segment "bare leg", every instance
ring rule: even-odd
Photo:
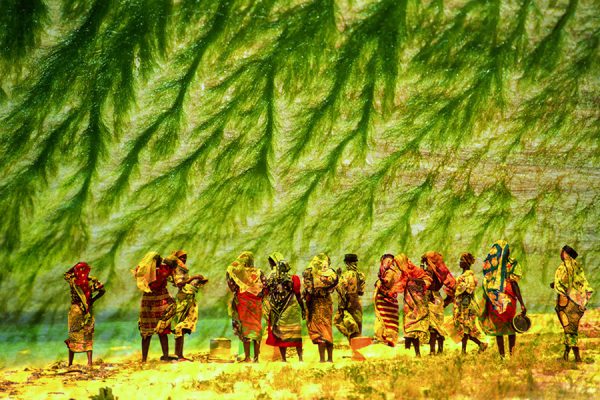
[[[437,334],[435,331],[431,331],[430,334],[430,339],[429,343],[430,347],[430,355],[435,355],[435,347]]]
[[[565,351],[564,349],[563,359],[564,361],[568,361],[568,358],[570,350],[571,349],[570,346],[566,345],[565,346]]]
[[[152,336],[148,336],[146,337],[142,337],[142,363],[145,363],[147,360],[147,358],[149,350],[150,343]]]
[[[254,340],[254,361],[256,364],[259,360],[260,348],[260,341],[256,340]]]
[[[250,341],[244,341],[243,344],[245,357],[243,361],[245,362],[249,362],[251,361],[250,354]]]
[[[92,365],[92,350],[88,350],[90,351],[87,351],[87,356],[88,364],[87,364],[90,368]]]
[[[438,347],[437,354],[441,354],[443,353],[444,343],[445,338],[442,336],[438,334],[437,337],[437,341]]]
[[[461,341],[462,347],[462,354],[466,354],[467,343],[468,341],[469,336],[466,334],[464,334]]]
[[[516,335],[514,334],[512,335],[508,335],[509,348],[509,352],[511,356],[512,355],[516,344]]]
[[[68,366],[72,366],[74,357],[74,352],[69,349],[68,352]]]
[[[303,360],[303,351],[302,346],[297,346],[296,349],[299,359],[300,362],[304,361]]]
[[[285,362],[287,361],[286,356],[286,348],[284,347],[279,347],[279,351],[283,362]]]
[[[175,337],[175,348],[176,356],[181,359],[185,358],[184,357],[183,353],[184,339],[184,335],[182,335],[178,337]]]
[[[420,340],[417,338],[413,338],[413,341],[415,352],[416,357],[420,357],[421,356],[420,351]]]
[[[505,353],[503,336],[496,336],[496,341],[500,356],[504,358],[505,357]]]
[[[318,347],[320,359],[320,362],[325,362],[325,352],[326,344],[324,343],[318,343]]]
[[[326,343],[326,347],[328,356],[328,362],[333,362],[333,343]]]
[[[159,339],[162,351],[163,356],[162,359],[168,359],[169,355],[169,350],[168,339],[167,335],[160,335],[159,333]]]
[[[575,362],[580,363],[582,362],[581,355],[580,357],[579,347],[577,346],[573,346],[572,348],[575,356]]]

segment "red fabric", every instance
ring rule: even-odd
[[[292,275],[292,279],[293,289],[294,293],[299,295],[300,293],[301,283],[300,279],[298,275]]]
[[[172,275],[172,269],[165,264],[161,264],[156,270],[156,280],[150,283],[149,286],[152,291],[157,291],[167,287],[167,282],[168,277]]]
[[[504,293],[508,295],[510,299],[510,303],[506,307],[504,313],[500,314],[494,308],[492,304],[489,300],[486,303],[487,312],[493,324],[499,327],[508,324],[508,328],[512,331],[512,321],[516,314],[517,308],[517,299],[515,295],[509,280],[505,288]]]
[[[90,267],[87,263],[81,262],[76,264],[74,268],[75,279],[74,280],[75,285],[81,288],[86,298],[86,303],[89,308],[91,300],[91,290],[89,286],[89,277]]]

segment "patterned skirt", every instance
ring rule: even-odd
[[[151,336],[156,333],[155,328],[169,307],[174,301],[165,287],[148,293],[144,293],[141,300],[141,304],[140,315],[138,323],[139,330],[142,337],[146,337]],[[170,322],[161,330],[160,334],[167,334],[171,333]]]
[[[64,341],[71,352],[81,352],[92,351],[93,343],[93,338],[95,323],[95,318],[91,315],[85,315],[79,305],[75,304],[72,304],[68,314],[68,339]]]
[[[428,304],[429,312],[429,330],[437,332],[440,336],[444,337],[449,336],[444,327],[444,302],[442,297],[438,291],[432,291],[429,300]]]
[[[262,336],[262,298],[247,292],[234,294],[232,305],[232,326],[235,334],[243,341],[255,340],[260,341]]]
[[[333,334],[332,330],[333,318],[333,302],[330,294],[320,297],[314,297],[310,303],[308,310],[308,314],[307,329],[312,342],[315,344],[322,343],[333,343]]]
[[[386,296],[377,289],[375,293],[375,335],[376,339],[389,345],[394,346],[396,343],[398,338],[399,324],[399,305],[396,298]]]
[[[195,293],[188,293],[180,292],[177,296],[177,302],[174,321],[175,325],[174,331],[176,337],[182,336],[184,334],[190,334],[191,332],[195,332],[198,319],[198,309],[195,297]]]
[[[517,306],[517,300],[512,290],[511,284],[505,287],[505,293],[509,301],[503,313],[499,313],[493,306],[491,301],[485,296],[485,305],[481,319],[481,326],[486,335],[492,336],[513,335],[516,333],[512,325],[512,321],[516,314]]]
[[[577,346],[578,338],[578,330],[580,319],[582,318],[585,309],[581,307],[568,297],[562,295],[558,295],[555,310],[565,333],[565,344],[569,346]]]
[[[293,296],[291,296],[280,312],[275,312],[279,310],[271,310],[269,318],[268,333],[266,344],[279,347],[302,347],[302,342],[301,323],[302,319],[301,310],[299,305]],[[279,314],[279,318],[275,317]]]
[[[408,286],[404,293],[404,305],[403,309],[404,313],[403,324],[405,338],[419,339],[421,344],[429,342],[430,337],[429,332],[429,328],[430,324],[429,319],[429,307],[424,292],[410,290]]]

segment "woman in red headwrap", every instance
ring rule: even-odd
[[[98,279],[89,275],[91,267],[86,262],[79,262],[64,274],[64,279],[70,284],[71,304],[68,316],[68,339],[64,341],[68,348],[68,365],[71,366],[73,362],[74,353],[81,352],[87,352],[88,366],[92,367],[92,357],[93,337],[95,320],[92,311],[92,307],[95,301],[102,296],[105,292],[103,285]],[[96,296],[91,296],[96,292]]]

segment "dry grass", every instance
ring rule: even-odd
[[[499,358],[494,344],[485,354],[477,354],[474,345],[470,344],[468,356],[460,356],[458,345],[447,343],[446,355],[431,357],[424,347],[422,359],[415,359],[411,351],[379,345],[370,346],[362,351],[367,358],[367,362],[353,362],[348,359],[349,351],[340,345],[334,354],[335,364],[321,364],[316,361],[316,346],[305,344],[306,362],[300,363],[293,357],[288,364],[266,361],[270,354],[270,348],[264,350],[260,364],[207,364],[205,353],[195,355],[196,362],[167,364],[154,362],[141,366],[131,358],[109,363],[102,362],[91,371],[81,369],[67,370],[62,363],[43,369],[5,370],[0,387],[0,396],[29,399],[66,398],[87,398],[98,393],[101,387],[110,387],[118,399],[144,398],[167,399],[223,398],[228,399],[381,399],[414,398],[452,399],[473,398],[477,399],[534,398],[555,399],[567,397],[572,399],[597,397],[600,384],[600,338],[598,332],[600,310],[590,310],[582,326],[582,343],[584,363],[564,362],[559,359],[562,351],[561,336],[553,324],[553,315],[535,316],[536,328],[530,333],[519,336],[515,356],[505,360]]]

